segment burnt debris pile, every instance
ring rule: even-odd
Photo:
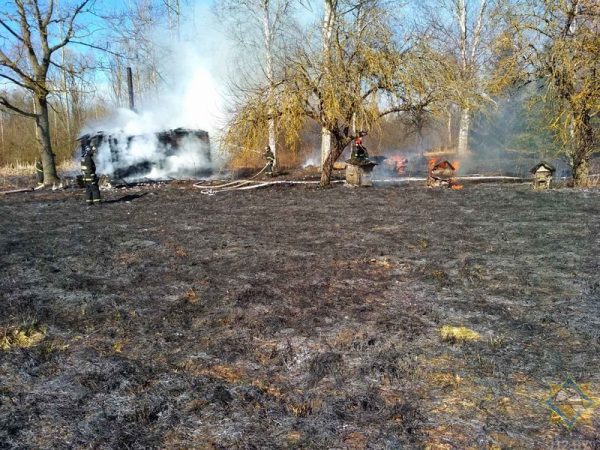
[[[212,174],[211,154],[209,136],[208,131],[184,128],[177,128],[149,134],[134,135],[121,132],[109,132],[101,131],[85,134],[78,138],[81,155],[83,155],[87,146],[98,148],[98,164],[100,172],[114,180],[134,181],[197,178],[205,177]]]

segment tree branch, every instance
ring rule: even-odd
[[[29,89],[24,83],[6,74],[0,72],[0,77],[3,78],[4,78],[21,87],[25,89]]]
[[[63,47],[69,43],[73,37],[74,33],[74,23],[77,16],[81,13],[83,9],[91,0],[83,0],[75,9],[72,13],[71,17],[68,20],[68,26],[67,31],[62,41],[48,49],[50,54],[54,53],[57,50]]]
[[[84,46],[105,52],[114,56],[115,56],[126,59],[128,57],[127,56],[110,50],[96,45],[84,42],[71,40],[70,43]]]
[[[6,29],[11,35],[21,42],[24,42],[22,37],[17,33],[2,19],[0,19],[0,25]]]
[[[45,18],[43,22],[44,26],[44,27],[48,28],[47,27],[50,23],[52,19],[52,17],[54,10],[54,0],[50,0],[50,2],[48,6],[48,10]]]
[[[34,83],[34,79],[29,75],[18,67],[18,65],[8,58],[8,56],[4,53],[2,49],[0,49],[0,66],[4,66],[10,69],[16,73],[21,77],[29,82]]]
[[[1,105],[21,115],[26,116],[32,118],[37,118],[38,114],[33,113],[23,110],[18,107],[15,106],[8,101],[4,96],[0,96],[0,105]]]
[[[30,26],[27,20],[27,12],[23,3],[22,0],[16,0],[15,3],[16,3],[19,16],[20,20],[20,24],[21,30],[23,34],[22,41],[27,49],[28,54],[31,67],[36,74],[39,70],[39,65],[33,44],[31,34]]]

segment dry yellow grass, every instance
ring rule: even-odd
[[[4,166],[0,166],[0,177],[17,176],[33,176],[35,173],[35,167],[33,163],[27,163],[19,161],[15,161],[15,162]],[[58,172],[69,172],[80,169],[76,160],[69,160],[58,164],[57,169]]]
[[[457,327],[446,325],[439,329],[442,340],[446,342],[463,342],[476,341],[480,339],[480,334],[468,328],[463,326]]]
[[[345,446],[350,450],[359,450],[366,449],[368,445],[368,439],[365,434],[360,432],[354,431],[345,436],[344,441]]]
[[[42,331],[31,329],[13,329],[11,330],[6,330],[4,334],[0,339],[0,350],[6,351],[15,348],[29,348],[39,343],[44,339],[45,335]]]
[[[215,365],[208,368],[200,368],[193,372],[197,375],[203,375],[212,377],[231,383],[239,383],[245,376],[245,372],[241,369],[224,365]]]
[[[20,176],[31,175],[35,173],[34,164],[24,163],[17,160],[15,163],[4,166],[0,166],[0,176]]]
[[[287,438],[288,442],[293,445],[297,444],[301,440],[302,436],[302,434],[300,432],[296,431],[292,431],[288,433]]]
[[[122,353],[123,350],[125,345],[125,342],[121,340],[118,341],[117,341],[112,345],[112,349],[117,353]]]

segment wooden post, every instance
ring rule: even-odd
[[[127,67],[127,79],[128,89],[129,103],[129,107],[133,112],[135,106],[134,101],[134,95],[133,86],[132,71],[131,67]]]

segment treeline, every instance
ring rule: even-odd
[[[409,0],[215,0],[211,13],[226,32],[225,37],[237,50],[237,56],[228,61],[228,114],[221,145],[238,163],[253,159],[269,144],[278,164],[296,164],[314,147],[320,148],[321,184],[328,185],[334,163],[362,130],[368,130],[380,149],[410,147],[418,152],[430,146],[453,147],[462,156],[489,145],[535,147],[561,152],[571,166],[576,185],[587,185],[592,155],[598,150],[600,106],[600,4],[595,0]],[[152,97],[173,82],[165,69],[174,46],[212,38],[209,30],[185,25],[194,22],[198,4],[176,0],[135,0],[122,4],[88,0],[42,1],[9,0],[0,7],[0,165],[42,157],[46,183],[57,180],[55,163],[71,157],[77,133],[88,120],[102,117],[110,108],[127,105],[125,67],[132,66],[137,97]]]
[[[177,32],[181,12],[178,0],[142,0],[123,3],[83,0],[46,1],[42,0],[8,0],[0,6],[0,137],[0,164],[29,163],[40,157],[43,163],[45,183],[50,185],[57,181],[56,164],[72,158],[78,135],[87,121],[100,119],[115,108],[126,106],[128,97],[125,68],[129,66],[133,67],[137,98],[154,95],[163,83],[158,62],[164,49],[153,42],[154,35],[162,29],[174,36]]]
[[[50,98],[49,118],[51,134],[51,144],[56,157],[57,164],[72,160],[76,155],[77,139],[84,125],[91,120],[97,120],[108,114],[106,102],[95,102],[83,104],[69,103],[67,109],[67,103],[57,98]],[[18,164],[33,164],[40,154],[38,130],[34,119],[4,110],[0,110],[0,166],[8,166]],[[33,103],[31,97],[24,95],[21,91],[11,95],[11,102],[21,108],[26,108]]]
[[[278,144],[282,141],[289,145],[299,139],[308,120],[321,127],[321,185],[329,185],[333,164],[362,130],[372,130],[390,121],[403,124],[418,137],[420,148],[428,135],[427,130],[439,130],[441,124],[447,123],[447,143],[456,146],[459,156],[470,154],[475,121],[487,115],[502,117],[503,99],[513,98],[520,108],[526,106],[538,123],[538,136],[544,140],[550,135],[571,166],[575,185],[587,185],[592,154],[598,150],[598,117],[600,111],[600,5],[596,0],[544,1],[540,0],[427,0],[403,2],[380,0],[322,0],[322,13],[313,21],[296,23],[288,13],[298,7],[298,2],[283,0],[238,2],[232,0],[220,2],[225,5],[223,14],[243,38],[239,43],[247,49],[261,49],[251,55],[261,59],[262,71],[238,87],[238,99],[228,126],[225,142],[233,152],[251,152],[267,144],[278,154]],[[533,144],[536,139],[525,139],[527,119],[515,124],[522,142]],[[506,129],[504,144],[510,143],[512,130]]]

